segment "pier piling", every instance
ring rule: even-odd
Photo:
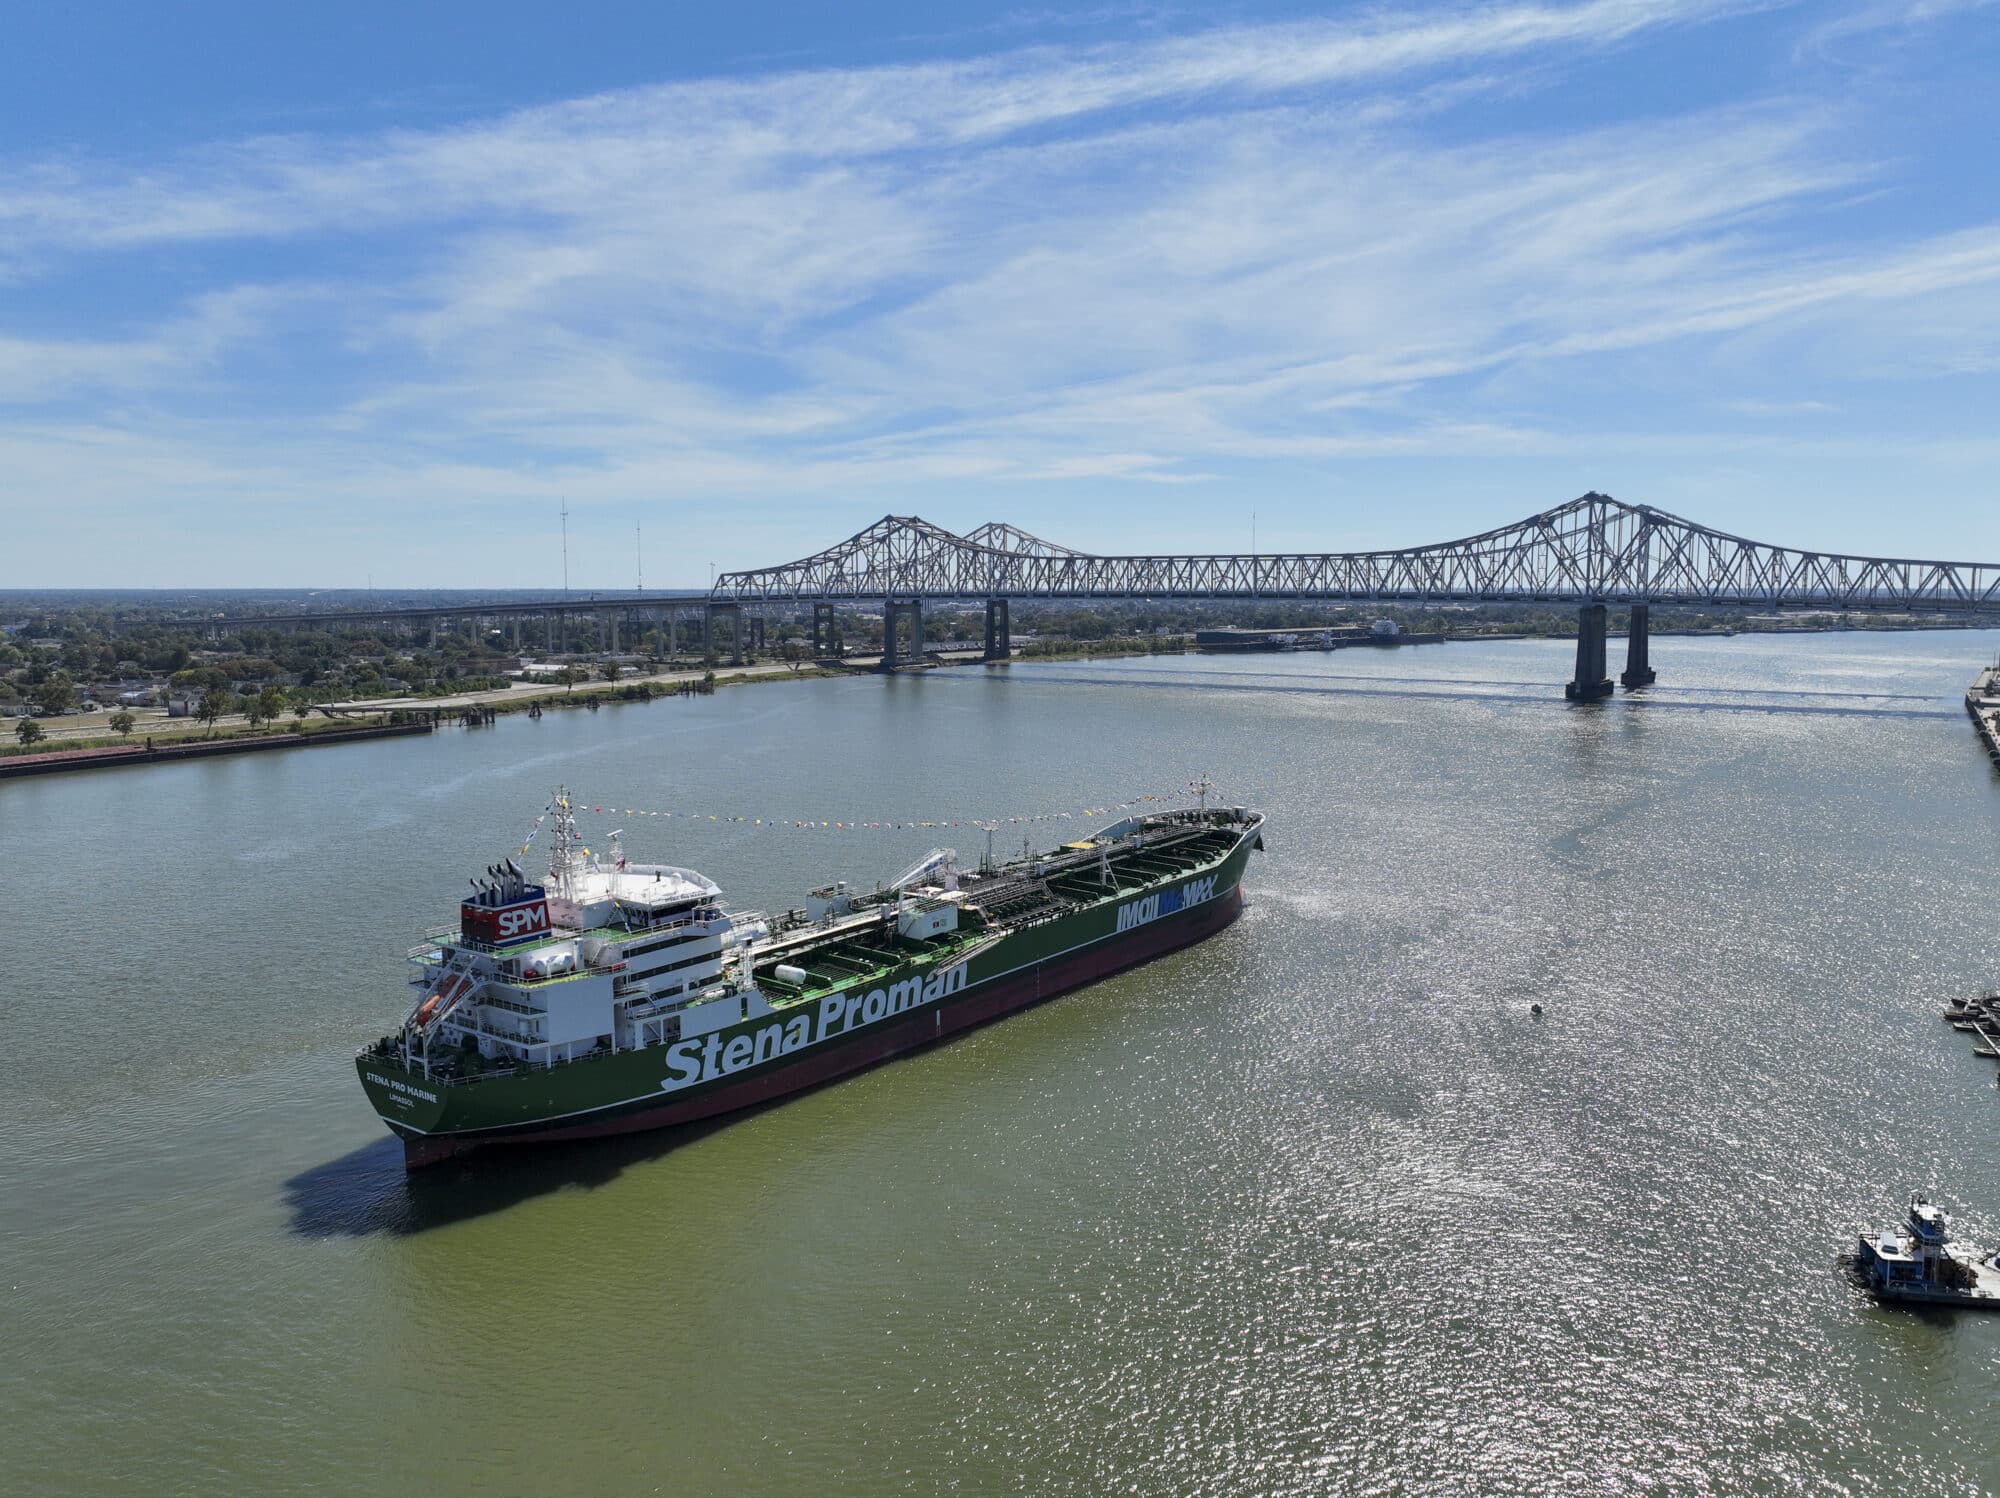
[[[1004,598],[991,598],[986,605],[984,659],[988,661],[1005,660],[1011,658],[1011,637],[1008,600]]]
[[[1580,605],[1575,678],[1565,686],[1565,697],[1571,701],[1596,701],[1612,695],[1613,685],[1606,672],[1606,606],[1601,601]]]
[[[1584,604],[1576,613],[1576,679],[1561,690],[1571,702],[1598,702],[1612,694],[1612,679],[1604,673],[1604,604]]]
[[[1628,691],[1651,684],[1656,680],[1656,673],[1649,662],[1649,605],[1635,602],[1630,609],[1627,649],[1627,664],[1619,680]]]

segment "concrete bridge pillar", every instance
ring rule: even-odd
[[[892,600],[885,599],[883,610],[883,644],[881,665],[884,670],[890,670],[899,664],[898,624],[900,615],[900,606]]]
[[[705,664],[712,666],[715,662],[715,626],[717,617],[726,613],[730,619],[731,663],[740,666],[744,660],[744,623],[741,605],[733,603],[703,605],[703,655]]]
[[[612,654],[617,654],[620,650],[620,619],[618,610],[608,611],[606,618],[609,630],[609,649]]]
[[[1630,608],[1626,669],[1621,673],[1620,682],[1629,690],[1652,684],[1656,679],[1656,673],[1649,662],[1649,604],[1635,603]]]
[[[1565,694],[1569,701],[1596,701],[1612,695],[1613,685],[1606,673],[1606,606],[1599,601],[1580,606],[1575,679],[1566,685]]]
[[[1011,659],[1011,637],[1008,600],[1004,598],[988,599],[986,606],[984,659],[990,661]]]
[[[813,603],[811,643],[812,654],[816,657],[836,656],[842,654],[840,633],[834,604],[830,601]]]

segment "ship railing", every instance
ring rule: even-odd
[[[524,1015],[544,1017],[547,1011],[500,997],[489,990],[472,1002]]]
[[[600,1049],[572,1057],[541,1060],[516,1060],[512,1066],[488,1065],[473,1073],[457,1071],[441,1075],[434,1070],[431,1080],[446,1086],[467,1085],[510,1078],[524,1071],[543,1071],[586,1064],[595,1061],[611,1059],[616,1052]],[[490,1033],[493,1038],[517,1044],[541,1045],[546,1043],[526,1040],[522,1037]],[[652,1049],[652,1045],[625,1049]]]

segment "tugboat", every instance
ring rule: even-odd
[[[1859,1236],[1855,1264],[1871,1291],[1880,1299],[2000,1311],[2000,1250],[1978,1257],[1974,1251],[1953,1244],[1949,1216],[1941,1207],[1919,1198],[1913,1199],[1905,1225]]]

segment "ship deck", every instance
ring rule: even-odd
[[[1220,820],[1221,815],[1188,812],[1146,823],[1144,846],[1072,844],[1059,853],[960,878],[960,926],[954,933],[928,938],[907,937],[883,928],[878,911],[895,897],[864,897],[871,902],[858,921],[780,931],[759,953],[755,981],[775,1008],[781,1009],[860,985],[869,985],[912,962],[943,966],[992,940],[1087,907],[1127,898],[1196,874],[1224,859],[1247,830],[1245,824]],[[775,974],[780,964],[801,969],[808,975],[803,983],[786,981]]]

